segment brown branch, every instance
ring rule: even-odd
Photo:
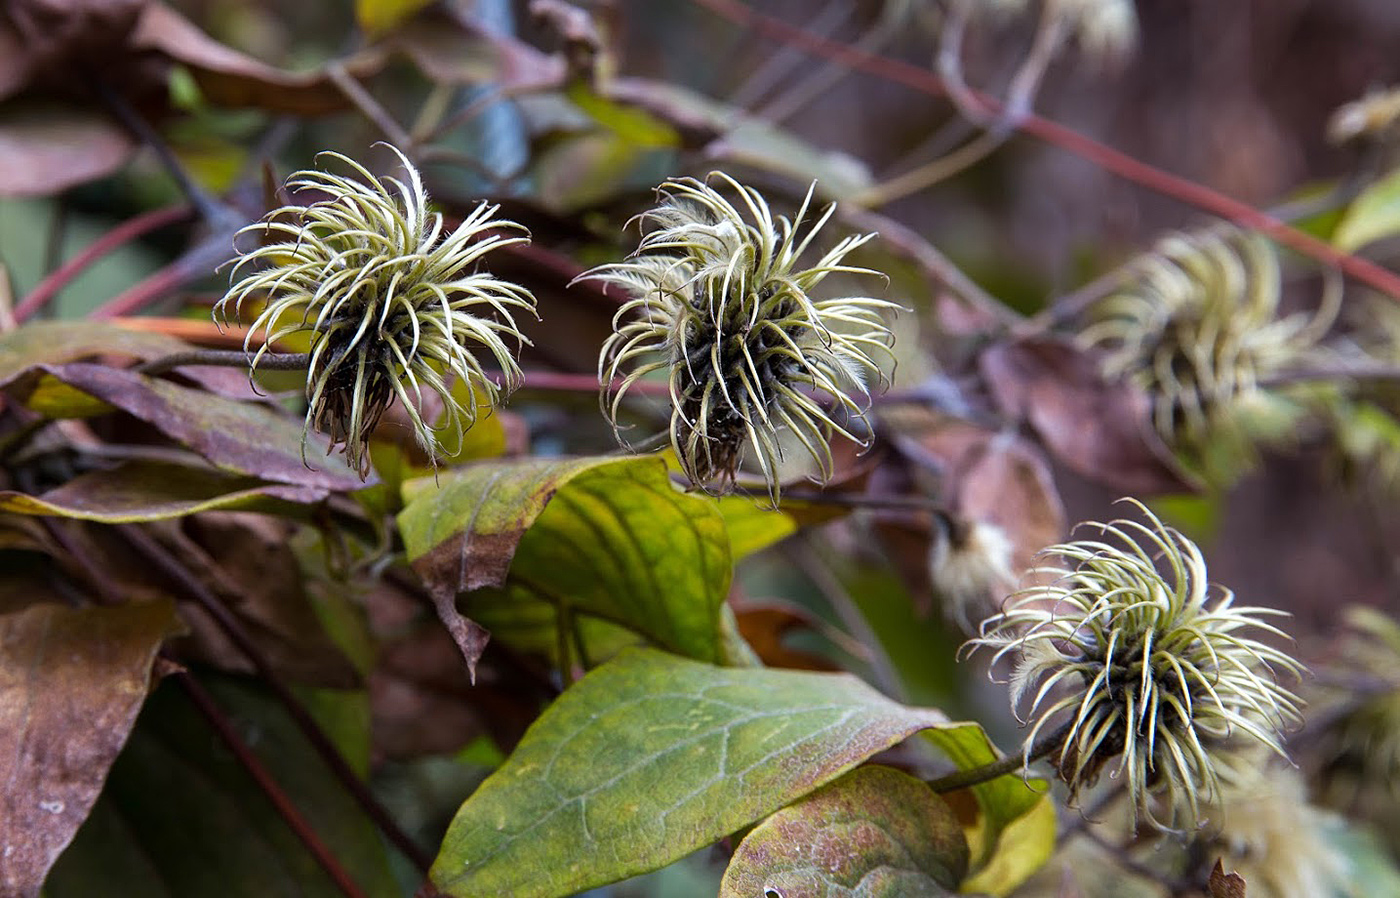
[[[1072,721],[1039,738],[1027,751],[1008,756],[997,761],[980,767],[959,771],[928,781],[929,788],[938,793],[944,793],[975,786],[1024,769],[1032,762],[1052,753],[1062,745],[1074,726]]]
[[[1400,276],[1366,259],[1339,251],[1324,241],[1289,226],[1265,212],[1199,184],[1142,161],[1058,123],[1029,112],[1016,122],[1019,130],[1091,162],[1107,171],[1150,190],[1255,230],[1300,253],[1331,266],[1396,299],[1400,299]],[[761,30],[786,44],[798,46],[818,56],[837,60],[846,65],[932,96],[947,95],[941,78],[920,66],[862,51],[757,11],[739,0],[691,0],[739,26]],[[1000,115],[1004,104],[990,96],[970,90],[969,95],[991,116]]]
[[[205,350],[201,349],[176,353],[152,359],[135,367],[136,372],[148,375],[163,373],[176,368],[190,366],[223,367],[249,367],[256,353],[239,350]],[[258,370],[285,371],[307,370],[311,359],[310,353],[273,353],[269,352],[258,359]]]
[[[252,638],[220,600],[170,553],[141,528],[133,525],[125,525],[118,528],[135,550],[178,586],[205,611],[251,663],[326,765],[393,845],[425,875],[433,861],[397,824],[360,779],[304,705],[278,677]]]
[[[251,749],[242,739],[209,693],[187,671],[179,671],[172,676],[272,804],[278,813],[346,898],[368,898],[367,894],[359,888],[326,845]]]

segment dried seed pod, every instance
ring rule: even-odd
[[[1281,729],[1301,722],[1299,698],[1276,681],[1275,672],[1302,673],[1302,665],[1286,653],[1242,633],[1248,630],[1284,635],[1262,619],[1283,612],[1235,605],[1232,592],[1221,588],[1213,598],[1200,548],[1134,501],[1149,523],[1125,520],[1086,524],[1114,541],[1080,540],[1047,548],[1044,553],[1066,564],[1034,568],[1031,575],[1046,582],[1013,593],[1003,611],[983,622],[980,636],[967,644],[995,649],[995,660],[1009,655],[1017,660],[1009,689],[1014,710],[1029,696],[1027,752],[1047,726],[1068,725],[1067,734],[1053,757],[1073,800],[1108,766],[1126,783],[1136,820],[1169,831],[1185,817],[1190,828],[1202,819],[1202,805],[1218,796],[1222,773],[1241,744],[1258,744],[1282,755]]]
[[[396,397],[412,422],[416,439],[432,459],[459,452],[463,433],[475,423],[480,407],[490,407],[518,384],[521,372],[507,342],[528,343],[516,327],[511,309],[534,311],[535,300],[527,289],[475,269],[481,258],[496,248],[529,240],[500,232],[523,232],[522,226],[495,217],[500,207],[481,203],[452,233],[444,234],[442,214],[428,211],[428,199],[418,172],[401,152],[394,148],[406,171],[406,181],[376,177],[355,161],[335,152],[322,153],[352,170],[349,176],[314,170],[295,172],[287,186],[328,195],[309,206],[285,206],[239,232],[260,238],[261,244],[242,254],[231,273],[232,286],[215,308],[222,324],[254,297],[267,300],[247,332],[246,349],[260,331],[265,339],[252,361],[253,370],[274,341],[304,330],[312,334],[306,394],[309,406],[304,427],[325,431],[363,478],[369,471],[368,439],[379,419]],[[425,388],[440,397],[444,410],[437,427],[424,420],[418,408]],[[501,385],[488,375],[473,350],[484,348],[503,374]],[[465,401],[453,395],[453,378],[463,383]]]
[[[873,377],[883,383],[877,360],[890,357],[891,333],[883,317],[898,305],[872,297],[814,298],[810,292],[832,273],[879,276],[877,272],[843,264],[843,257],[875,236],[871,234],[844,237],[809,268],[798,268],[798,261],[836,209],[829,205],[804,232],[803,225],[812,201],[811,189],[794,218],[774,216],[761,194],[721,173],[710,175],[739,195],[736,205],[707,183],[693,179],[671,180],[660,186],[661,204],[640,218],[656,227],[645,235],[636,254],[626,262],[599,266],[584,276],[622,287],[631,297],[615,317],[615,330],[602,349],[599,371],[604,386],[619,378],[622,384],[603,407],[622,440],[617,416],[621,400],[636,382],[654,372],[666,372],[673,405],[668,439],[686,475],[698,486],[719,492],[730,488],[745,455],[751,450],[767,482],[772,502],[779,497],[778,463],[783,459],[782,434],[791,433],[816,463],[818,480],[829,479],[833,466],[828,441],[834,433],[862,443],[841,420],[845,415],[865,423],[867,382]]]

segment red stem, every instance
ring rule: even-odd
[[[225,634],[253,665],[266,684],[331,772],[342,784],[389,841],[425,875],[433,861],[398,825],[360,779],[308,710],[279,678],[252,638],[223,603],[170,553],[137,525],[125,525],[121,529],[131,547],[149,563],[184,590],[186,594],[210,615]]]
[[[173,675],[193,703],[208,721],[217,734],[271,802],[279,814],[305,846],[325,872],[347,898],[369,898],[353,880],[247,744],[242,739],[209,693],[188,672],[182,671]]]
[[[1344,252],[1253,207],[1210,188],[1137,159],[1056,122],[1029,112],[1014,122],[1018,130],[1094,163],[1103,169],[1150,190],[1256,230],[1290,248],[1336,268],[1395,299],[1400,299],[1400,275],[1363,258]],[[758,29],[785,43],[935,97],[947,94],[941,79],[934,73],[914,65],[875,54],[824,37],[755,10],[739,0],[691,0],[737,25]],[[1004,105],[991,96],[971,90],[970,95],[990,113],[999,113]]]
[[[194,213],[190,207],[181,205],[142,213],[116,226],[97,239],[71,260],[61,266],[41,281],[15,309],[14,315],[17,322],[22,323],[55,298],[67,285],[99,259],[126,243],[153,231],[190,218]]]

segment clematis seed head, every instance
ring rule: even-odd
[[[872,297],[816,298],[811,292],[831,274],[880,276],[878,272],[842,263],[845,257],[875,235],[848,235],[806,269],[798,261],[836,210],[830,204],[804,230],[815,184],[792,219],[774,215],[760,193],[719,172],[705,181],[685,178],[668,181],[659,188],[660,204],[639,218],[652,226],[629,261],[596,267],[583,276],[622,288],[629,297],[614,319],[614,330],[600,353],[599,375],[604,387],[617,379],[621,384],[603,406],[621,442],[618,410],[623,397],[640,379],[657,372],[667,377],[672,409],[668,440],[684,472],[697,487],[720,492],[730,489],[747,452],[757,461],[775,505],[780,494],[778,465],[784,458],[783,436],[791,436],[814,461],[820,482],[830,478],[833,464],[829,441],[833,434],[864,443],[843,419],[865,422],[867,383],[885,384],[877,360],[890,360],[893,337],[883,317],[898,305]],[[709,183],[718,182],[738,197],[733,202]]]
[[[1251,632],[1284,635],[1263,619],[1282,612],[1235,605],[1232,592],[1209,586],[1205,561],[1197,545],[1131,499],[1148,522],[1121,520],[1081,525],[1098,530],[1103,538],[1079,540],[1046,548],[1041,556],[1058,562],[1031,570],[1038,583],[1013,593],[1000,613],[985,620],[969,647],[987,647],[1016,661],[1009,688],[1013,710],[1024,709],[1031,726],[1025,752],[1049,726],[1064,726],[1066,734],[1053,756],[1060,777],[1068,784],[1072,801],[1106,769],[1125,782],[1136,822],[1169,832],[1185,817],[1192,827],[1202,819],[1202,807],[1216,796],[1241,745],[1260,745],[1282,756],[1281,730],[1301,722],[1299,698],[1277,682],[1276,673],[1300,674],[1304,668],[1288,654],[1254,638]]]
[[[495,217],[500,207],[482,203],[449,233],[440,213],[430,211],[420,175],[404,154],[391,146],[404,168],[405,180],[377,177],[352,159],[335,152],[322,153],[348,170],[347,175],[311,169],[292,174],[287,187],[325,195],[308,206],[285,205],[239,233],[258,237],[258,245],[240,255],[231,272],[231,287],[215,307],[216,318],[224,326],[254,297],[265,301],[244,338],[248,350],[259,331],[265,336],[251,362],[253,371],[275,342],[303,330],[311,334],[304,436],[313,427],[328,434],[363,478],[369,471],[368,439],[382,415],[395,398],[401,402],[419,444],[432,459],[458,454],[464,432],[475,423],[481,407],[489,408],[519,383],[521,372],[507,342],[528,343],[516,326],[512,310],[534,311],[535,299],[525,288],[477,270],[480,260],[496,248],[529,241],[520,225]],[[439,398],[444,409],[437,425],[427,422],[420,411],[425,390]],[[501,373],[501,383],[488,374],[476,354],[483,349]]]

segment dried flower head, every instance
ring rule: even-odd
[[[1338,654],[1341,666],[1337,673],[1346,685],[1327,701],[1331,712],[1321,715],[1326,724],[1319,734],[1318,744],[1322,762],[1322,778],[1331,800],[1351,804],[1366,794],[1381,796],[1391,806],[1400,794],[1400,623],[1373,608],[1351,608],[1346,615],[1347,631]]]
[[[1200,548],[1135,501],[1150,524],[1127,520],[1086,524],[1114,541],[1080,540],[1047,548],[1041,556],[1062,559],[1064,564],[1034,568],[1030,574],[1043,582],[1014,593],[1001,613],[983,622],[980,636],[968,645],[994,647],[996,660],[1012,654],[1016,660],[1010,693],[1014,710],[1029,696],[1027,711],[1033,723],[1026,742],[1026,763],[1032,746],[1051,723],[1066,730],[1053,757],[1073,799],[1116,759],[1111,776],[1123,776],[1137,822],[1140,817],[1155,829],[1170,830],[1182,816],[1199,822],[1202,804],[1217,795],[1226,751],[1253,740],[1282,755],[1279,730],[1300,721],[1298,698],[1275,681],[1276,670],[1298,675],[1303,668],[1292,657],[1243,633],[1249,629],[1283,635],[1261,619],[1278,611],[1234,605],[1231,591],[1220,589],[1213,598]]]
[[[1129,54],[1136,44],[1138,35],[1137,15],[1132,0],[1046,0],[1076,37],[1084,53],[1092,59],[1109,61],[1121,59]]]
[[[1344,826],[1339,818],[1309,803],[1306,786],[1299,771],[1289,764],[1269,763],[1267,758],[1253,758],[1254,763],[1241,766],[1238,776],[1223,783],[1216,801],[1205,811],[1212,823],[1209,833],[1201,837],[1199,846],[1207,857],[1221,857],[1225,867],[1239,873],[1248,885],[1249,898],[1303,898],[1350,894],[1351,863],[1331,832]]]
[[[1337,109],[1329,119],[1327,126],[1327,139],[1336,144],[1343,144],[1359,140],[1383,140],[1393,137],[1400,128],[1400,87],[1373,89],[1357,100],[1345,104]]]
[[[1284,391],[1265,388],[1261,382],[1304,361],[1333,322],[1340,300],[1340,281],[1331,281],[1316,315],[1278,316],[1282,282],[1274,245],[1256,234],[1218,227],[1191,234],[1172,234],[1138,262],[1128,284],[1093,307],[1093,320],[1081,333],[1082,342],[1105,349],[1105,374],[1137,382],[1151,398],[1154,425],[1165,440],[1202,466],[1213,480],[1228,480],[1252,458],[1254,443],[1289,436],[1304,409]]]
[[[357,162],[335,152],[322,153],[349,168],[349,176],[314,170],[293,173],[287,186],[327,195],[309,206],[285,206],[240,232],[260,237],[260,245],[242,254],[231,272],[231,287],[216,307],[216,316],[226,325],[230,308],[237,317],[250,297],[267,299],[248,331],[245,349],[261,331],[266,339],[252,360],[253,370],[274,342],[302,330],[312,333],[306,395],[309,404],[304,433],[312,427],[330,434],[332,445],[343,444],[347,461],[365,477],[369,469],[368,438],[384,411],[397,397],[412,423],[417,441],[432,458],[458,453],[464,432],[475,423],[479,406],[490,406],[519,382],[520,370],[505,340],[523,343],[510,308],[535,309],[530,291],[475,268],[490,250],[529,239],[498,233],[524,228],[495,217],[499,207],[481,204],[453,231],[445,235],[442,214],[430,211],[419,173],[397,148],[407,179],[377,178]],[[439,397],[445,410],[436,428],[423,419],[419,407],[425,388]],[[504,384],[498,385],[471,350],[484,346],[502,373]],[[453,378],[460,382],[465,400],[453,395]]]
[[[814,298],[810,292],[831,274],[878,275],[875,271],[843,264],[843,258],[875,235],[852,235],[841,240],[808,269],[796,265],[836,209],[830,204],[804,232],[804,220],[812,203],[811,189],[794,218],[775,217],[761,194],[720,172],[709,177],[732,189],[739,199],[734,204],[708,183],[688,178],[668,181],[660,187],[661,204],[640,217],[653,226],[629,261],[600,266],[584,276],[622,287],[631,297],[619,311],[600,357],[600,381],[622,380],[604,409],[621,439],[617,413],[623,397],[641,378],[658,371],[666,373],[673,407],[668,439],[686,475],[701,488],[722,490],[731,486],[746,452],[752,450],[775,504],[779,494],[778,465],[783,459],[782,434],[790,433],[816,463],[820,480],[830,477],[833,462],[828,442],[833,434],[862,442],[840,419],[846,415],[864,423],[866,383],[873,374],[884,384],[876,359],[890,358],[891,333],[882,317],[895,303],[870,297]]]
[[[1014,587],[1016,578],[1011,569],[1012,543],[1002,527],[983,521],[969,521],[949,518],[935,539],[929,560],[931,582],[942,603],[945,616],[966,633],[976,633],[977,623],[993,612],[998,602]]]

